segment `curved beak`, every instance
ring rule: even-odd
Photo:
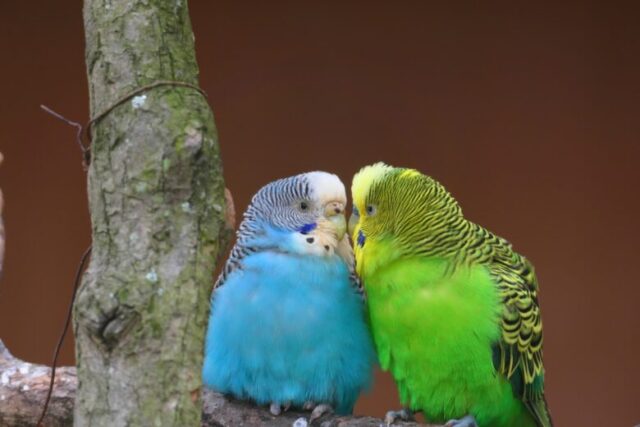
[[[337,201],[331,201],[325,205],[324,214],[325,218],[334,226],[336,235],[338,241],[341,241],[347,231],[347,227],[345,213],[345,208],[344,203]]]

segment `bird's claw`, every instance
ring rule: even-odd
[[[386,427],[390,427],[394,422],[399,420],[404,421],[416,421],[413,412],[408,408],[404,408],[398,411],[388,411],[385,416],[384,420],[386,425]]]
[[[310,425],[316,420],[326,415],[330,414],[334,412],[332,407],[330,405],[326,404],[320,404],[316,406],[314,406],[312,411],[309,417],[309,425]],[[306,402],[309,403],[311,402]]]
[[[281,411],[281,405],[277,403],[271,403],[269,409],[271,414],[275,416],[276,416],[280,415]]]
[[[286,402],[282,405],[278,403],[274,402],[272,404],[271,402],[269,409],[271,414],[275,416],[277,416],[284,412],[288,411],[291,405],[291,402]]]
[[[468,415],[458,420],[456,419],[449,420],[445,425],[445,427],[478,427],[478,426],[474,417],[470,415]]]

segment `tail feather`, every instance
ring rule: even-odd
[[[525,402],[525,404],[531,413],[535,420],[538,427],[553,427],[553,422],[547,404],[546,399],[543,394],[540,399],[536,399],[535,401],[531,401]]]

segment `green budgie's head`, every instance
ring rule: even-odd
[[[354,176],[352,186],[353,213],[349,223],[349,231],[353,238],[358,272],[362,275],[364,270],[373,271],[380,265],[404,255],[425,254],[447,249],[446,239],[459,238],[456,233],[452,233],[463,220],[461,209],[444,187],[432,178],[424,175],[413,169],[391,167],[383,163],[377,163],[363,168]],[[364,266],[365,252],[368,265]]]

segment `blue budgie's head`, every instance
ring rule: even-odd
[[[260,189],[252,199],[251,203],[245,215],[245,220],[263,222],[279,230],[308,232],[313,230],[317,225],[318,220],[344,218],[344,209],[346,202],[346,194],[344,185],[336,175],[323,172],[311,172],[281,179],[270,183]],[[337,230],[340,240],[345,231],[341,228]],[[342,221],[336,221],[337,226]]]
[[[270,251],[327,257],[336,254],[343,258],[348,265],[353,265],[353,255],[346,232],[346,220],[345,216],[346,194],[344,185],[336,175],[324,172],[317,171],[297,175],[272,182],[260,189],[251,200],[238,231],[236,244],[218,281],[219,286],[230,272],[242,266],[242,260],[250,254],[262,251]]]
[[[245,213],[243,223],[240,228],[238,238],[251,246],[277,246],[280,250],[308,254],[333,254],[338,243],[343,240],[346,230],[345,212],[346,194],[344,185],[336,175],[323,172],[310,172],[271,182],[257,192]]]

